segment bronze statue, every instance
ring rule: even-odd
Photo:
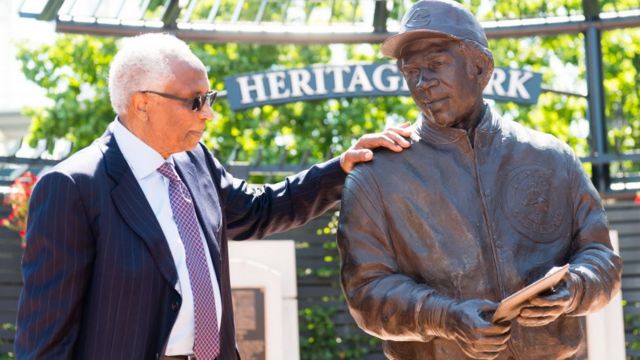
[[[493,59],[483,30],[473,15],[459,4],[445,0],[429,0],[417,2],[402,19],[401,31],[383,42],[382,54],[398,59],[398,65],[423,116],[416,124],[412,147],[399,154],[379,152],[373,162],[358,166],[348,177],[344,191],[338,238],[341,259],[341,280],[351,313],[361,328],[384,341],[383,350],[389,359],[585,359],[586,353],[585,314],[603,307],[620,289],[621,261],[611,248],[605,214],[599,197],[573,151],[560,140],[499,117],[482,98],[482,91],[493,72]],[[553,267],[569,263],[569,271],[558,286],[529,300],[512,321],[492,322],[492,314],[501,300],[546,274]]]

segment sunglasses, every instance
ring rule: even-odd
[[[146,91],[141,91],[141,93],[149,93],[153,94],[170,99],[181,101],[186,104],[191,106],[191,111],[201,111],[205,104],[212,106],[216,99],[217,95],[217,91],[213,90],[206,92],[205,94],[199,95],[192,99],[188,99],[165,93],[148,90]]]

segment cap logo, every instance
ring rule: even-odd
[[[408,28],[423,28],[430,24],[431,20],[431,15],[427,9],[423,8],[418,8],[413,11],[409,16],[405,26]]]

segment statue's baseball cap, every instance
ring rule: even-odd
[[[381,53],[386,56],[398,59],[404,47],[412,41],[425,38],[448,38],[454,40],[469,40],[488,50],[488,42],[484,31],[480,24],[471,12],[455,1],[447,0],[423,0],[415,3],[403,17],[398,34],[391,36],[384,41],[381,48]]]

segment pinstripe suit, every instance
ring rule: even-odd
[[[171,254],[160,226],[113,136],[108,132],[94,143],[61,163],[39,180],[31,198],[26,248],[22,264],[24,287],[20,296],[16,340],[17,359],[160,359],[180,307],[181,297],[175,289],[177,274]],[[258,238],[302,224],[335,205],[339,198],[345,176],[337,160],[315,166],[276,185],[250,191],[245,182],[231,177],[202,144],[192,151],[174,155],[177,170],[191,192],[196,205],[196,211],[207,242],[221,289],[223,308],[221,331],[222,350],[219,359],[236,359],[235,341],[228,264],[227,239]]]

